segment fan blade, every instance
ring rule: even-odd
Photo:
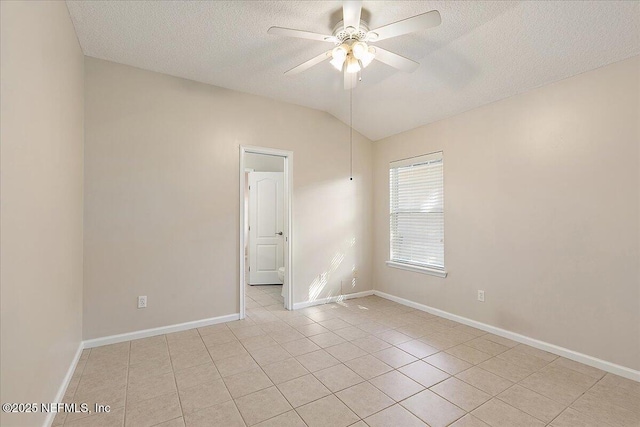
[[[285,36],[286,37],[290,37],[306,39],[329,42],[335,42],[336,40],[334,36],[328,35],[324,35],[317,33],[293,29],[284,28],[280,27],[270,27],[267,32],[268,34]]]
[[[440,25],[441,21],[441,16],[437,10],[432,11],[409,18],[369,31],[369,34],[372,40],[378,41],[406,34],[417,31],[428,29]]]
[[[331,49],[330,51],[325,52],[289,70],[284,73],[286,75],[294,75],[304,71],[320,63],[325,60],[331,58]]]
[[[375,49],[375,59],[388,65],[398,69],[402,71],[409,72],[413,72],[418,68],[420,64],[414,61],[389,51],[383,49],[376,46]]]
[[[344,89],[347,90],[354,89],[357,84],[357,73],[348,73],[345,71],[343,72],[344,76]]]
[[[362,6],[362,1],[354,1],[348,0],[343,2],[343,20],[344,28],[351,27],[355,28],[356,30],[359,28]]]

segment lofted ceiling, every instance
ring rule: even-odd
[[[467,1],[365,1],[362,18],[373,28],[435,9],[441,12],[442,23],[439,27],[379,42],[379,46],[420,62],[420,67],[413,73],[403,73],[376,61],[363,71],[363,80],[353,92],[353,124],[355,129],[373,141],[450,116],[530,89],[640,54],[640,1],[555,1],[551,2]],[[283,76],[284,72],[332,47],[324,42],[287,38],[266,34],[269,27],[280,26],[329,34],[341,16],[341,1],[96,1],[66,1],[82,48],[86,55],[240,91],[285,101],[325,111],[349,123],[349,92],[344,90],[342,75],[326,61],[296,76]]]

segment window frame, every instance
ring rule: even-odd
[[[389,258],[386,262],[387,266],[399,269],[406,270],[436,276],[442,278],[448,277],[446,272],[444,258],[445,253],[444,226],[444,155],[443,151],[439,151],[427,154],[390,162],[389,167]],[[391,175],[393,169],[420,165],[435,160],[440,160],[442,163],[442,175],[443,209],[442,213],[443,229],[442,254],[442,267],[434,265],[413,263],[393,258],[393,229],[392,224],[394,212],[393,209],[393,199]]]

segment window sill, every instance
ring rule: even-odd
[[[447,274],[447,271],[432,268],[424,267],[408,264],[400,263],[392,261],[386,261],[386,265],[390,267],[405,270],[419,273],[424,274],[431,275],[442,278],[446,278]]]

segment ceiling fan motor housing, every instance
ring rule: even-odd
[[[358,29],[351,27],[344,28],[344,21],[341,21],[336,24],[332,33],[333,37],[337,40],[335,41],[336,45],[352,42],[358,41],[362,41],[366,40],[369,33],[369,29],[366,23],[361,20]]]

